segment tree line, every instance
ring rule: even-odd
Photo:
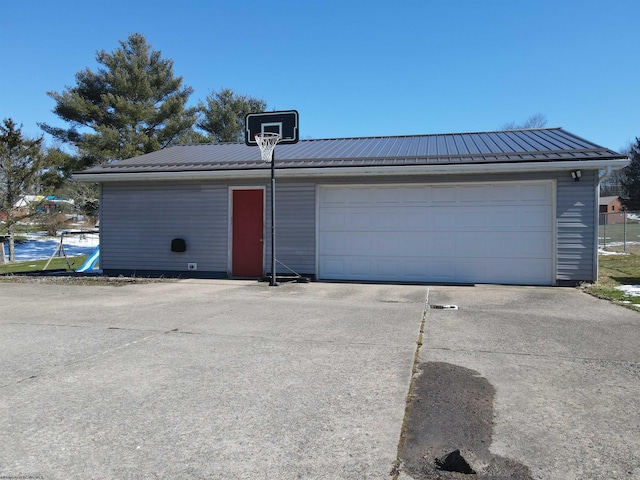
[[[172,61],[153,48],[141,33],[133,33],[112,52],[103,51],[96,52],[97,70],[87,68],[75,74],[75,85],[58,92],[46,92],[55,102],[53,113],[66,124],[64,128],[43,123],[37,125],[54,139],[53,146],[44,146],[44,137],[29,138],[23,134],[21,125],[11,117],[4,118],[0,126],[0,208],[4,229],[9,237],[9,259],[14,260],[14,228],[17,222],[34,215],[34,211],[15,211],[14,204],[27,193],[65,196],[73,199],[80,212],[89,216],[96,214],[98,196],[95,186],[71,183],[71,173],[96,165],[120,160],[152,152],[175,144],[210,142],[237,142],[243,140],[245,114],[267,110],[267,103],[262,99],[238,94],[227,87],[213,92],[193,108],[186,105],[194,89],[183,84],[183,78],[174,73]]]

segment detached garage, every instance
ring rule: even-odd
[[[627,157],[587,141],[560,128],[479,133],[311,140],[276,147],[276,258],[297,272],[321,280],[548,285],[574,284],[597,279],[598,184],[604,176],[628,163]],[[255,147],[233,143],[179,146],[81,172],[76,179],[101,183],[101,267],[106,274],[166,275],[220,278],[259,277],[270,272],[270,170]],[[184,252],[172,251],[171,244],[177,237],[185,242]]]

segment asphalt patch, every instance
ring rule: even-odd
[[[441,362],[427,362],[419,364],[413,380],[411,397],[408,402],[404,436],[400,449],[401,470],[417,480],[477,479],[490,480],[499,479],[532,480],[530,468],[513,460],[495,455],[489,451],[493,430],[493,405],[495,393],[494,387],[476,371],[455,365]],[[462,456],[475,473],[447,470],[443,467],[452,454]]]

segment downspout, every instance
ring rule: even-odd
[[[599,209],[599,197],[600,187],[601,183],[607,180],[612,174],[613,170],[612,166],[608,165],[605,171],[600,171],[598,175],[598,180],[597,187],[595,191],[595,209],[594,207],[595,215],[594,229],[595,235],[594,250],[594,269],[595,275],[594,282],[597,282],[599,275],[598,260],[599,238],[599,220],[600,216]]]
[[[613,171],[612,166],[609,165],[605,171],[601,174],[599,175],[598,186],[599,187],[602,182],[608,179],[611,175]]]

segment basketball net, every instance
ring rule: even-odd
[[[261,155],[262,160],[266,162],[271,162],[273,157],[273,151],[276,145],[281,138],[278,133],[266,132],[261,132],[263,133],[256,134],[255,137],[257,143],[260,149]]]

